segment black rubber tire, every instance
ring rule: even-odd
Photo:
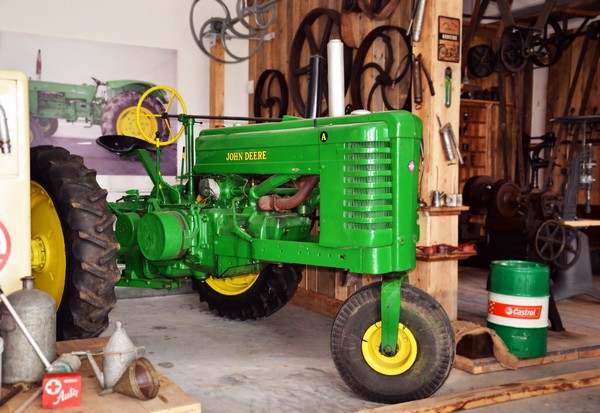
[[[143,93],[138,91],[127,91],[118,95],[108,102],[102,114],[101,125],[101,130],[103,135],[120,135],[117,131],[117,122],[120,114],[125,110],[132,107],[136,107]],[[156,114],[165,113],[165,108],[161,101],[151,95],[146,97],[142,106],[151,112]],[[169,131],[165,122],[156,117],[160,139],[165,140],[169,140]],[[128,135],[144,140],[144,138],[140,131],[136,129]]]
[[[30,117],[30,143],[36,145],[34,144],[38,144],[42,142],[44,137],[43,131],[41,126],[36,118]]]
[[[415,287],[407,284],[402,284],[400,322],[412,332],[417,343],[418,352],[413,365],[402,374],[391,376],[380,374],[367,364],[362,353],[362,339],[367,329],[377,322],[381,321],[380,301],[381,297],[381,283],[377,282],[363,287],[350,296],[344,303],[335,318],[331,335],[331,348],[334,362],[343,380],[354,392],[371,401],[382,403],[399,403],[428,397],[437,391],[447,378],[452,368],[455,355],[455,335],[449,319],[440,304],[429,295]]]
[[[53,136],[56,132],[58,129],[58,120],[56,119],[38,119],[38,121],[41,127],[43,134],[44,138],[48,138]]]
[[[269,316],[284,307],[292,298],[302,277],[300,267],[296,266],[284,266],[268,265],[259,275],[254,284],[246,291],[237,295],[224,295],[213,289],[204,281],[195,281],[195,285],[199,293],[200,301],[208,303],[209,309],[219,316],[242,320],[253,319]]]
[[[71,154],[66,149],[50,146],[38,146],[31,149],[31,180],[42,186],[53,202],[60,221],[65,241],[66,266],[65,285],[61,303],[57,313],[57,340],[96,337],[108,327],[109,320],[108,315],[116,303],[114,287],[120,276],[116,261],[119,246],[115,239],[113,227],[115,217],[109,212],[106,200],[107,191],[99,187],[96,181],[96,172],[85,167],[82,158]]]

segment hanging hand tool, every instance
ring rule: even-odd
[[[439,116],[437,116],[438,121],[440,128],[440,136],[441,136],[445,152],[450,164],[455,164],[455,156],[454,152],[456,151],[456,157],[458,157],[460,165],[464,165],[464,161],[452,128],[452,126],[448,121],[443,127]]]
[[[420,53],[418,57],[421,63],[421,67],[424,73],[427,80],[431,96],[435,96],[435,90],[434,85],[429,72],[426,66],[422,61],[422,56]]]
[[[421,77],[421,54],[415,58],[413,58],[412,67],[413,90],[415,107],[416,109],[420,109],[423,102],[422,82]]]
[[[444,104],[448,109],[451,105],[452,82],[452,70],[449,66],[445,69],[444,88]]]
[[[413,28],[413,22],[414,24],[414,28],[412,34],[412,42],[419,42],[421,36],[421,32],[424,19],[424,15],[427,2],[427,0],[418,0],[413,16],[413,18],[410,23],[408,32],[410,32],[410,29]]]

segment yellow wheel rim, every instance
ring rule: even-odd
[[[259,274],[249,274],[245,275],[220,279],[210,278],[206,279],[206,283],[215,291],[223,295],[232,296],[239,295],[247,291],[255,283],[258,278]]]
[[[132,106],[123,110],[119,115],[116,121],[116,130],[117,134],[135,137],[140,139],[144,139],[144,136],[153,136],[155,137],[159,127],[157,118],[155,118],[150,110],[144,107],[140,108],[141,116],[141,121],[139,127],[137,120],[137,106]]]
[[[65,286],[66,262],[66,256],[64,236],[59,217],[53,202],[49,195],[38,183],[31,181],[30,189],[31,193],[31,232],[32,274],[35,279],[35,287],[51,295],[56,300],[57,309],[60,304]]]
[[[170,123],[167,119],[162,119],[162,113],[158,114],[153,113],[143,107],[144,100],[151,94],[159,90],[164,90],[167,94],[168,98],[168,102],[165,108],[165,112],[168,113],[173,103],[178,102],[181,108],[183,115],[187,113],[186,105],[179,93],[175,90],[167,86],[154,86],[143,93],[138,102],[135,116],[138,128],[143,138],[147,141],[158,146],[165,146],[175,142],[182,134],[185,128],[182,126],[176,134],[172,130]],[[156,137],[155,132],[151,134],[146,131],[144,124],[149,121],[157,122],[161,120],[164,121],[166,126],[169,131],[170,139],[166,141],[161,141]]]
[[[408,328],[401,323],[399,323],[397,344],[399,349],[397,354],[391,357],[385,356],[380,352],[381,340],[381,322],[377,322],[367,329],[362,339],[362,351],[364,359],[371,368],[381,374],[389,376],[394,376],[399,375],[407,371],[413,364],[417,356],[417,343],[415,337]]]

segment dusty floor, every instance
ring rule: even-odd
[[[363,400],[348,389],[338,375],[332,360],[329,347],[329,336],[332,320],[290,304],[267,319],[242,322],[219,318],[210,313],[206,305],[200,302],[195,294],[176,295],[140,298],[120,298],[115,309],[111,314],[111,325],[104,335],[112,333],[115,321],[122,321],[134,344],[146,346],[146,355],[157,369],[202,403],[202,411],[206,413],[251,412],[350,412],[383,406]],[[510,371],[473,375],[454,369],[449,378],[436,395],[592,369],[600,369],[600,357]],[[600,387],[593,388],[564,392],[549,396],[536,397],[472,410],[479,412],[532,412],[559,413],[600,412]],[[397,405],[397,411],[402,412],[402,405]],[[600,316],[600,303],[597,311]]]

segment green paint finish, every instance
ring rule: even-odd
[[[179,120],[186,125],[186,157],[179,185],[169,185],[160,177],[160,168],[145,151],[137,150],[133,154],[139,156],[155,187],[148,196],[131,189],[121,201],[109,205],[118,216],[117,232],[123,241],[119,259],[125,266],[122,284],[144,285],[144,280],[158,280],[148,286],[161,285],[159,280],[189,276],[198,278],[234,276],[267,263],[305,264],[346,269],[357,273],[382,274],[402,272],[414,268],[417,236],[417,185],[421,124],[419,119],[404,110],[363,115],[311,120],[287,118],[281,123],[248,125],[204,130],[195,138],[193,130],[194,120],[181,115]],[[260,197],[290,197],[298,192],[298,179],[308,175],[319,175],[319,184],[298,206],[288,211],[259,211],[257,205]],[[310,235],[318,212],[319,235]]]
[[[532,297],[545,297],[549,295],[550,291],[550,285],[549,281],[550,273],[549,266],[543,263],[527,261],[509,260],[493,261],[490,266],[489,283],[488,290],[495,293],[513,296]]]
[[[512,354],[520,358],[533,358],[546,356],[547,350],[547,328],[518,328],[506,326],[488,322],[487,326],[496,332],[502,339]]]
[[[381,307],[382,329],[381,346],[380,350],[382,354],[390,357],[394,355],[398,352],[397,344],[398,340],[398,326],[400,321],[401,301],[402,276],[384,277],[382,281],[381,294]]]

